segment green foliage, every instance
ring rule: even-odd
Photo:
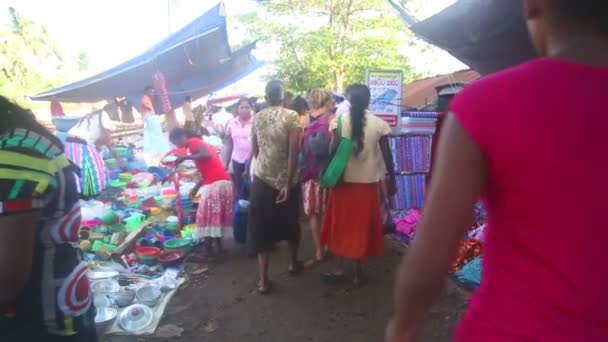
[[[62,77],[64,69],[63,56],[57,47],[53,44],[45,27],[20,16],[14,8],[8,7],[9,24],[5,27],[0,27],[0,94],[22,104],[27,96],[59,85],[66,80]]]
[[[342,91],[347,84],[364,81],[366,69],[390,69],[403,70],[406,81],[416,76],[409,64],[407,58],[399,53],[400,47],[407,45],[411,38],[403,25],[395,15],[388,10],[383,0],[277,0],[260,3],[261,11],[241,15],[235,18],[240,29],[248,34],[247,39],[251,41],[258,39],[262,42],[261,47],[271,55],[269,62],[274,68],[268,78],[277,78],[286,82],[293,91],[306,91],[314,88],[325,87]]]

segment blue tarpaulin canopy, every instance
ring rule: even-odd
[[[164,75],[173,108],[181,105],[186,95],[196,98],[203,96],[232,83],[252,72],[262,64],[250,54],[255,44],[249,45],[234,52],[230,48],[226,28],[225,10],[223,3],[219,3],[200,17],[138,56],[106,71],[79,81],[33,96],[32,100],[55,100],[63,102],[94,102],[121,97],[128,97],[134,105],[138,106],[144,87],[148,85],[154,85],[153,78],[156,71],[161,71]]]

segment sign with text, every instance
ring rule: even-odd
[[[402,71],[388,70],[366,70],[366,77],[367,85],[370,89],[371,94],[370,105],[370,110],[375,114],[389,123],[390,127],[397,127],[399,120],[401,109],[401,104],[403,80],[403,75]]]

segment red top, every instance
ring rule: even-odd
[[[226,180],[231,180],[231,179],[217,153],[216,149],[199,138],[190,138],[187,143],[186,147],[190,152],[192,154],[196,153],[200,148],[205,148],[210,153],[211,157],[206,159],[194,161],[197,168],[203,177],[203,185],[211,184],[217,181]]]
[[[608,69],[542,58],[485,78],[466,88],[452,101],[451,110],[483,152],[487,164],[488,179],[483,195],[488,214],[488,229],[484,248],[481,286],[475,293],[456,335],[456,341],[552,341],[608,341],[608,236],[606,198],[608,191],[608,116],[602,102],[608,82]]]

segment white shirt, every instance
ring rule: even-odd
[[[376,183],[383,179],[386,172],[384,160],[380,147],[379,142],[382,137],[387,136],[391,133],[391,129],[388,123],[367,110],[365,116],[364,132],[363,141],[364,145],[362,150],[358,155],[352,154],[344,172],[343,181],[351,183]],[[342,136],[350,139],[352,133],[351,126],[350,115],[343,115],[332,120],[330,124],[330,130],[337,129],[338,118],[342,120]]]
[[[348,114],[350,111],[351,104],[350,103],[347,99],[344,99],[337,107],[336,111],[336,115]]]
[[[81,121],[68,131],[68,136],[76,137],[84,140],[90,144],[95,144],[99,138],[101,138],[105,129],[113,131],[115,126],[115,122],[111,120],[105,111],[100,111],[88,114],[80,120]]]

